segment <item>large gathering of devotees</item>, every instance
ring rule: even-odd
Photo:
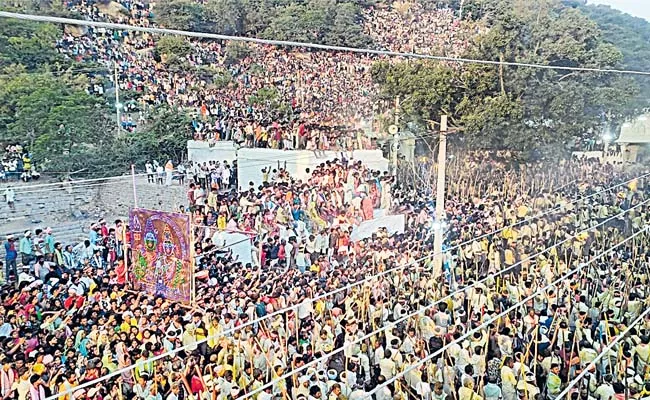
[[[239,398],[297,400],[420,399],[433,400],[596,399],[650,399],[650,314],[646,311],[648,279],[648,184],[644,171],[585,160],[513,163],[508,154],[470,153],[448,166],[443,220],[435,217],[435,182],[429,185],[374,170],[344,155],[308,171],[308,178],[298,180],[281,167],[264,169],[262,184],[200,180],[188,173],[186,211],[195,224],[196,304],[188,306],[130,288],[128,276],[128,218],[93,222],[86,239],[79,243],[59,243],[55,225],[3,237],[5,282],[0,293],[0,399],[234,400]],[[250,234],[252,263],[243,263],[231,249],[214,241],[217,233],[230,230]],[[376,213],[405,216],[403,230],[388,225],[360,238],[352,234],[358,225],[374,220]],[[435,253],[435,235],[443,235],[443,254]]]
[[[132,131],[146,122],[146,108],[163,105],[182,107],[192,114],[193,139],[212,142],[231,139],[243,147],[316,150],[369,148],[373,145],[358,129],[373,120],[372,115],[385,111],[385,107],[372,101],[369,95],[375,91],[369,72],[375,57],[346,52],[314,52],[304,48],[289,49],[275,46],[251,44],[246,46],[255,55],[239,61],[228,58],[229,41],[192,39],[187,42],[190,52],[185,61],[193,67],[182,72],[167,67],[153,56],[159,37],[145,32],[120,31],[91,27],[82,33],[69,31],[56,43],[57,51],[66,59],[106,66],[110,71],[117,70],[113,83],[122,91],[133,93],[134,99],[126,104],[120,118],[121,129]],[[375,41],[379,49],[410,52],[436,52],[457,58],[467,47],[472,30],[465,26],[449,7],[431,11],[418,2],[412,2],[406,14],[378,4],[364,11],[363,32]],[[118,0],[120,13],[111,14],[102,0],[66,0],[63,4],[70,12],[92,21],[122,23],[156,28],[154,2],[138,0]],[[264,87],[274,87],[283,103],[287,104],[294,118],[289,118],[265,105],[251,103],[248,98]],[[194,72],[194,67],[219,69],[227,73],[233,84],[221,86],[210,84],[199,74]],[[92,73],[87,92],[98,97],[106,94],[103,72]]]

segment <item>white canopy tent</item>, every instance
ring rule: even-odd
[[[650,114],[643,114],[634,120],[624,123],[621,127],[621,131],[619,137],[615,142],[621,146],[621,157],[626,161],[634,162],[637,161],[639,150],[642,145],[650,144]]]

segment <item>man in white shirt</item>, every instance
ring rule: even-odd
[[[202,209],[205,205],[206,201],[206,197],[204,189],[199,184],[194,190],[194,198],[196,206],[201,208]]]
[[[230,167],[226,165],[224,169],[223,167],[222,174],[222,184],[223,182],[222,188],[227,190],[230,186],[230,182],[231,172]]]
[[[326,234],[328,233],[321,232],[316,235],[315,240],[315,251],[319,254],[325,254],[326,252],[329,240],[329,235]]]
[[[605,375],[602,384],[598,387],[594,393],[594,397],[598,400],[608,400],[613,399],[616,393],[615,392],[612,385],[612,375]]]
[[[436,326],[443,328],[443,332],[446,333],[451,320],[451,317],[446,313],[447,305],[446,303],[441,303],[438,307],[439,311],[435,313],[433,317],[433,321]]]
[[[31,385],[29,380],[31,373],[28,369],[20,376],[19,380],[13,382],[12,391],[17,391],[19,400],[25,400],[30,391]]]
[[[220,187],[223,180],[223,175],[224,169],[221,163],[217,161],[215,170],[217,178],[217,183]]]
[[[640,337],[641,342],[632,349],[632,355],[633,359],[636,355],[636,369],[637,373],[643,376],[646,370],[646,366],[650,363],[650,337],[644,335]]]
[[[322,393],[320,388],[316,386],[313,386],[310,388],[308,400],[320,400],[322,397]]]
[[[173,384],[171,387],[171,392],[166,398],[166,400],[178,400],[179,397],[178,396],[180,392],[180,388],[178,384]]]
[[[376,400],[392,400],[392,394],[390,390],[387,386],[383,386],[375,395]],[[380,385],[386,382],[388,380],[383,375],[378,378],[378,384]]]
[[[73,253],[76,257],[76,266],[80,263],[85,259],[91,259],[96,249],[100,249],[101,247],[96,246],[91,243],[90,240],[85,240],[85,241],[76,245],[73,249]]]
[[[510,357],[506,357],[504,364],[501,370],[502,390],[503,400],[515,400],[517,397],[517,393],[516,388],[517,380],[515,376],[512,368],[514,367],[514,360]]]
[[[285,245],[285,250],[286,264],[288,269],[294,266],[295,264],[295,257],[293,253],[294,246],[295,240],[294,238],[290,238],[288,242]]]
[[[162,185],[164,183],[165,179],[165,174],[164,167],[161,165],[157,165],[156,167],[157,183]]]
[[[404,339],[400,347],[400,351],[404,354],[414,354],[416,344],[415,331],[413,328],[409,328],[408,331],[407,335]]]
[[[147,176],[148,182],[149,183],[155,183],[154,169],[153,166],[150,161],[146,161],[145,168]]]
[[[7,187],[4,194],[7,204],[11,210],[14,210],[15,206],[14,204],[15,200],[15,193],[12,187]]]
[[[373,367],[378,367],[380,363],[380,362],[385,356],[385,352],[383,347],[380,341],[378,340],[374,342],[373,363]]]
[[[390,349],[386,349],[385,352],[385,358],[381,359],[379,362],[380,371],[381,375],[387,379],[391,379],[395,375],[396,371],[396,363],[392,359],[392,353]]]

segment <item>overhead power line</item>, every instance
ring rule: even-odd
[[[338,46],[304,42],[275,40],[207,33],[152,27],[146,27],[124,24],[83,20],[75,19],[0,11],[0,17],[40,22],[46,22],[73,25],[98,27],[109,29],[145,32],[155,34],[164,34],[218,40],[226,40],[276,46],[310,48],[334,51],[422,59],[475,64],[498,65],[554,70],[626,74],[650,76],[650,71],[644,71],[579,67],[559,66],[514,62],[460,58],[405,52]]]
[[[212,337],[207,337],[195,343],[177,348],[150,358],[145,361],[140,361],[108,374],[70,389],[47,398],[44,400],[54,400],[80,389],[90,387],[103,382],[111,378],[118,376],[127,371],[132,370],[145,363],[154,362],[176,354],[182,351],[188,350],[190,346],[196,346],[202,343],[206,343],[217,336]],[[415,260],[394,268],[388,269],[373,275],[367,276],[360,280],[326,293],[323,293],[311,299],[312,303],[321,300],[339,293],[343,293],[357,286],[363,285],[371,282],[375,279],[403,270],[411,266],[418,268],[420,263],[433,258],[437,253],[434,252]],[[284,314],[293,309],[297,310],[298,304],[278,310],[261,317],[220,333],[220,335],[228,335],[244,328]],[[449,251],[460,248],[476,240],[495,234],[504,230],[521,224],[531,219],[540,217],[559,210],[562,206],[554,208],[537,215],[471,239],[451,247],[446,251]],[[631,180],[609,187],[585,197],[573,201],[569,204],[575,203],[601,193],[605,193],[614,188],[630,182]],[[617,215],[609,218],[609,220],[613,220],[632,210],[630,209],[623,211]],[[571,240],[578,235],[571,238],[567,238],[564,242]],[[602,221],[598,225],[606,223],[608,221]],[[556,243],[557,247],[563,243]],[[638,231],[634,236],[639,235]],[[638,207],[642,204],[640,204],[634,207]],[[452,295],[459,293],[455,292]]]

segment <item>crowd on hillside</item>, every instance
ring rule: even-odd
[[[371,146],[363,132],[373,130],[372,117],[385,111],[371,101],[374,90],[369,70],[374,58],[361,54],[293,49],[249,44],[245,45],[214,41],[192,39],[190,55],[174,62],[180,63],[180,68],[171,67],[170,55],[158,54],[156,47],[159,37],[145,33],[117,31],[89,27],[84,33],[71,29],[56,44],[61,53],[78,61],[90,61],[106,65],[106,71],[97,71],[98,76],[112,76],[116,64],[120,91],[135,92],[140,108],[161,104],[182,108],[193,115],[195,138],[199,140],[234,140],[243,146],[288,149],[342,149],[367,148]],[[425,11],[415,2],[408,11],[400,12],[395,7],[387,9],[373,9],[365,14],[365,29],[379,47],[402,51],[443,52],[457,57],[466,46],[466,31],[450,11]],[[91,20],[108,21],[144,26],[154,26],[151,2],[119,0],[126,12],[113,17],[97,0],[67,0],[69,10]],[[144,115],[126,111],[121,117],[124,129],[133,129],[144,120]],[[89,85],[89,92],[103,96],[105,89],[99,80]],[[423,43],[404,43],[397,37],[419,37]],[[232,59],[231,53],[240,53],[239,59]]]
[[[40,174],[37,170],[32,161],[31,154],[21,144],[13,144],[6,147],[0,158],[0,182],[5,182],[17,180],[21,180],[27,182],[34,180],[38,180],[40,178]]]
[[[231,190],[230,168],[215,162],[205,168],[221,172],[204,180],[195,167],[188,169],[188,202],[182,211],[192,213],[196,224],[197,303],[190,307],[128,289],[122,241],[130,234],[123,221],[97,221],[84,242],[75,245],[56,242],[56,227],[27,232],[4,242],[7,283],[0,292],[0,395],[4,398],[41,400],[61,392],[66,399],[235,399],[245,395],[258,399],[365,399],[372,391],[375,399],[555,399],[569,382],[586,368],[590,373],[575,390],[577,398],[648,398],[650,390],[645,381],[650,350],[650,318],[645,318],[592,369],[587,366],[609,344],[614,342],[647,307],[648,228],[647,179],[636,172],[619,172],[596,163],[578,161],[522,166],[477,153],[451,164],[445,219],[447,247],[459,245],[446,253],[441,274],[432,261],[435,205],[423,193],[428,189],[372,170],[353,160],[340,159],[321,164],[302,182],[279,168],[264,171],[263,185],[239,192]],[[231,250],[214,243],[215,232],[247,230],[254,239],[252,262],[243,264]],[[353,240],[355,229],[363,221],[372,220],[377,214],[405,214],[404,231],[390,226]],[[76,389],[79,385],[115,372],[107,381]],[[149,362],[149,358],[169,352],[174,355]],[[382,386],[399,374],[402,378]]]
[[[419,2],[395,2],[388,6],[379,3],[365,13],[364,31],[385,49],[396,52],[435,55],[455,58],[460,57],[468,45],[471,31],[461,28],[462,23],[454,10],[449,8],[439,9],[429,9]]]

